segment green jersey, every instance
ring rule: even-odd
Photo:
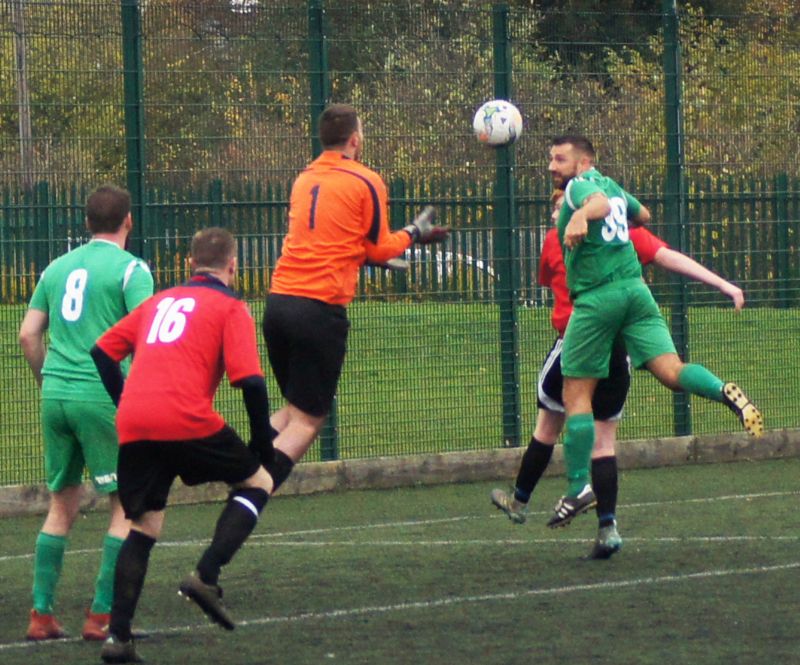
[[[557,224],[559,239],[563,246],[565,229],[574,211],[580,208],[590,195],[599,192],[607,197],[612,210],[603,220],[589,220],[587,237],[573,249],[564,249],[564,260],[567,276],[567,285],[573,298],[582,292],[611,281],[641,277],[641,266],[629,237],[628,217],[634,217],[640,212],[641,204],[614,181],[593,168],[571,179],[565,190],[565,196]]]
[[[43,378],[42,397],[49,398],[85,401],[108,400],[108,395],[103,386],[89,351],[103,333],[153,293],[153,279],[146,264],[114,243],[106,240],[96,239],[54,260],[43,272],[30,302],[30,308],[40,310],[48,314],[49,344],[42,372]]]

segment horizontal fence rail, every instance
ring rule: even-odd
[[[797,283],[800,276],[800,256],[796,250],[800,201],[800,179],[780,175],[771,180],[706,178],[688,183],[688,253],[714,271],[743,283],[760,284],[754,307],[793,307],[798,305]],[[145,238],[135,231],[133,243],[141,242],[158,288],[165,288],[186,279],[189,241],[198,227],[224,225],[237,235],[242,266],[238,289],[247,298],[258,298],[269,288],[269,276],[279,256],[286,227],[290,182],[227,185],[215,180],[207,188],[182,192],[152,189],[142,212],[151,235]],[[499,274],[494,264],[493,240],[498,230],[493,224],[491,185],[472,182],[432,183],[396,180],[390,182],[390,216],[396,228],[405,225],[424,204],[435,204],[441,221],[453,227],[451,237],[443,247],[418,246],[406,253],[412,268],[402,279],[375,268],[366,268],[358,295],[456,297],[460,300],[490,299]],[[39,275],[51,260],[88,240],[83,217],[83,204],[88,193],[86,187],[55,187],[40,181],[31,193],[8,189],[0,192],[0,301],[5,304],[27,303]],[[517,254],[520,304],[539,305],[544,301],[537,277],[540,248],[549,226],[550,206],[546,182],[521,181],[516,190]],[[653,230],[666,238],[662,196],[653,183],[625,183],[631,192],[647,191],[642,200],[654,214]],[[668,279],[654,274],[651,284],[658,291]]]

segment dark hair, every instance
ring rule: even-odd
[[[555,204],[557,200],[565,195],[565,191],[559,188],[555,188],[551,194],[550,199],[551,204]]]
[[[236,245],[233,235],[225,229],[218,227],[209,227],[198,231],[194,234],[191,244],[191,256],[196,266],[202,268],[224,269],[229,260],[236,252]]]
[[[596,155],[595,150],[590,140],[584,136],[579,134],[565,134],[554,137],[551,142],[551,145],[556,146],[570,144],[578,151],[588,156],[594,161]]]
[[[109,184],[100,186],[91,193],[87,200],[85,208],[85,214],[89,230],[92,234],[103,233],[114,233],[120,228],[131,209],[131,197],[127,190]]]
[[[319,137],[323,148],[330,148],[344,145],[353,133],[358,130],[358,113],[352,106],[344,104],[332,104],[323,111],[319,119]]]

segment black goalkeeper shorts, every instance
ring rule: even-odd
[[[609,367],[609,376],[599,380],[592,401],[593,415],[596,420],[619,420],[622,416],[625,401],[629,392],[631,376],[629,359],[623,344],[618,340],[613,347]],[[561,351],[563,339],[558,337],[546,358],[539,376],[538,385],[538,407],[548,411],[564,413],[562,397],[563,378],[561,370]]]
[[[270,364],[282,394],[290,404],[313,416],[323,416],[330,412],[341,372],[346,351],[346,342],[350,325],[344,307],[304,297],[278,294],[268,294],[263,322],[263,330]]]

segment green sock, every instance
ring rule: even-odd
[[[40,532],[37,536],[34,555],[33,607],[39,614],[53,614],[55,591],[61,573],[67,540],[65,536],[58,536]]]
[[[104,614],[110,613],[113,599],[115,569],[119,552],[124,540],[107,533],[104,538],[100,567],[96,581],[94,598],[91,608],[91,613]]]
[[[589,481],[589,471],[591,454],[594,443],[594,422],[592,413],[578,414],[568,417],[566,421],[564,445],[564,458],[569,486],[567,492],[569,496],[577,496]]]
[[[681,389],[687,392],[705,397],[711,400],[719,402],[723,401],[722,389],[724,382],[719,378],[703,366],[698,364],[686,364],[681,371],[678,378],[678,382]]]

